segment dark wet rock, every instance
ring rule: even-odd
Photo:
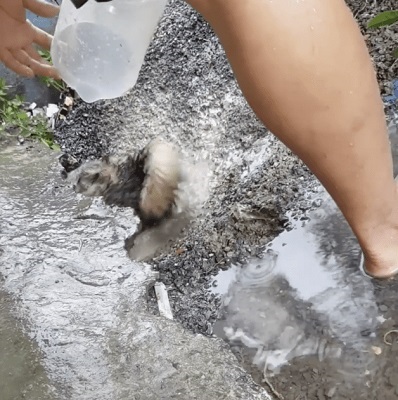
[[[68,173],[78,168],[80,165],[79,161],[76,158],[69,154],[65,153],[59,157],[59,161],[61,165],[64,169],[66,173]]]

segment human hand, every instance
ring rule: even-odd
[[[8,68],[21,75],[28,77],[33,77],[37,75],[59,78],[58,74],[55,68],[42,59],[33,45],[37,45],[45,49],[49,50],[51,45],[52,36],[36,27],[26,20],[25,10],[27,9],[36,14],[43,17],[53,17],[57,15],[59,11],[59,7],[40,0],[0,0],[0,61]]]

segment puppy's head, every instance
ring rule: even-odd
[[[108,188],[117,181],[117,165],[113,164],[109,157],[105,157],[101,160],[96,160],[87,162],[74,171],[73,172],[73,186],[75,191],[86,196],[94,197],[95,196],[103,196]]]

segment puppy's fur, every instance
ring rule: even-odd
[[[140,224],[136,232],[125,241],[125,248],[132,259],[140,261],[148,259],[171,241],[178,237],[181,232],[198,214],[208,196],[207,185],[207,178],[208,172],[207,165],[201,164],[194,164],[183,160],[178,149],[171,144],[161,139],[157,138],[148,143],[143,150],[131,155],[105,157],[100,160],[89,161],[67,174],[68,179],[74,186],[75,191],[87,196],[101,196],[106,204],[133,208],[140,219]]]
[[[75,183],[74,188],[76,192],[90,197],[101,196],[106,204],[133,208],[141,220],[141,230],[158,224],[165,218],[171,216],[177,195],[177,189],[182,179],[180,163],[180,154],[174,146],[158,138],[152,141],[141,151],[135,154],[121,157],[116,156],[106,157],[86,163],[73,172]]]

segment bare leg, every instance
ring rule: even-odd
[[[375,74],[366,46],[354,18],[342,0],[189,0],[191,4],[209,21],[222,43],[244,95],[253,109],[270,130],[306,163],[333,197],[355,233],[364,252],[367,271],[376,277],[390,276],[398,266],[398,190],[393,178],[392,163],[383,107]]]

